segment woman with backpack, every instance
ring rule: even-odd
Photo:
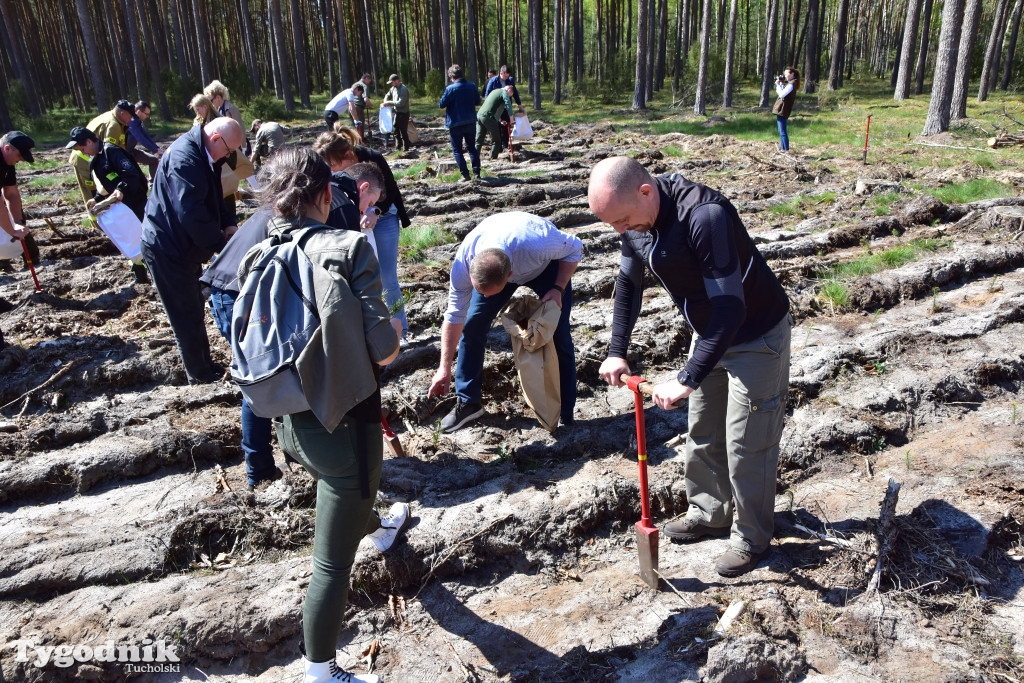
[[[355,298],[345,316],[331,316],[321,310],[325,372],[320,387],[302,387],[311,410],[274,419],[281,449],[297,461],[317,480],[316,521],[313,554],[313,569],[303,609],[305,683],[338,680],[377,683],[378,676],[348,674],[336,664],[336,645],[343,624],[352,567],[360,538],[380,524],[372,512],[382,470],[381,399],[377,380],[379,368],[397,358],[401,323],[390,316],[383,300],[378,263],[366,238],[359,232],[325,227],[331,204],[331,171],[321,158],[309,148],[289,147],[280,151],[264,168],[262,199],[275,213],[268,226],[269,235],[309,228],[324,228],[309,234],[302,247],[309,260],[341,280],[340,291],[324,294]],[[247,255],[238,271],[243,284],[253,260]],[[335,416],[322,423],[317,414]]]

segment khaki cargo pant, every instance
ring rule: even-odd
[[[767,548],[772,538],[777,466],[788,392],[792,317],[788,314],[765,335],[749,342],[732,346],[689,399],[689,429],[685,460],[685,482],[689,508],[686,517],[700,519],[706,525],[713,527],[731,526],[731,545],[742,550],[760,552]],[[699,338],[695,336],[690,351],[691,355]]]

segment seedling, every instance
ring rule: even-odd
[[[1018,403],[1012,403],[1011,425],[1016,425],[1018,418]]]
[[[907,470],[912,470],[913,468],[910,449],[907,449],[905,453],[905,457],[904,457]]]
[[[931,309],[933,313],[937,313],[941,311],[942,307],[938,300],[938,295],[941,291],[939,287],[936,286],[931,289],[932,295],[932,305]]]
[[[437,420],[434,425],[431,431],[431,442],[433,447],[435,451],[439,450],[440,441],[442,436],[442,432],[441,421]]]
[[[998,280],[998,274],[993,276],[988,289],[989,293],[995,293],[1003,290],[1003,286],[997,282]]]
[[[803,348],[807,347],[811,334],[816,331],[816,327],[813,321],[809,322],[806,328],[805,338],[803,344]]]
[[[878,308],[874,313],[869,327],[874,328],[882,312],[882,308]]]
[[[881,361],[873,361],[873,367],[877,375],[882,375],[886,374],[887,370],[885,363]]]

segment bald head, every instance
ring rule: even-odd
[[[226,156],[243,145],[245,137],[241,127],[235,120],[229,117],[218,117],[203,126],[203,133],[204,145],[207,151],[214,160],[218,160]]]
[[[629,157],[613,157],[601,161],[592,169],[588,187],[588,199],[591,210],[598,218],[609,224],[621,233],[629,229],[643,231],[651,228],[657,217],[660,206],[660,198],[655,181],[640,163]]]

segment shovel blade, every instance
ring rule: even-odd
[[[642,522],[636,522],[636,541],[638,552],[641,578],[650,588],[658,589],[658,531],[657,527],[643,525]]]

